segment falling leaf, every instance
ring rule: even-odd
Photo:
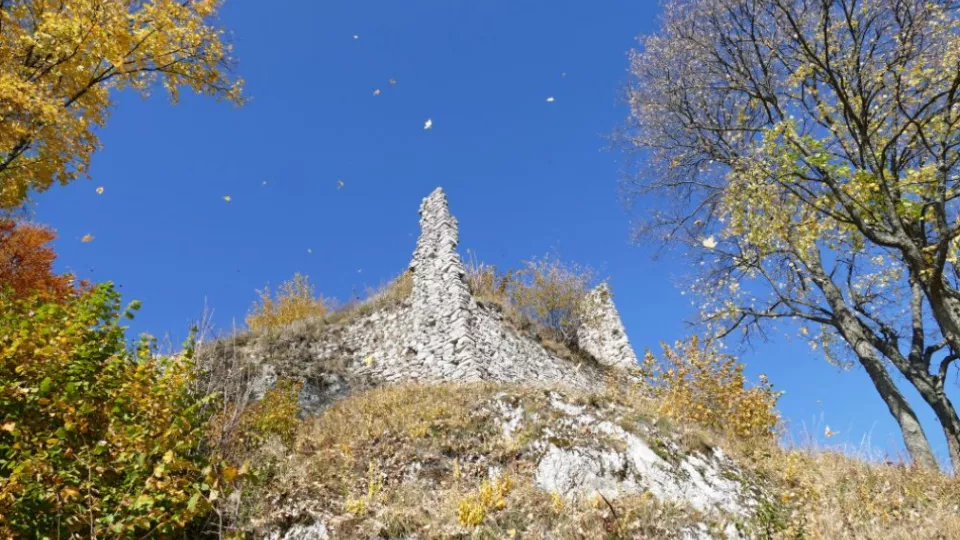
[[[567,74],[566,72],[562,72],[561,77],[564,78],[568,75]]]
[[[99,194],[103,194],[104,190],[104,187],[101,186],[96,188],[96,192],[99,196]]]
[[[226,194],[223,198],[224,201],[229,202],[232,200],[231,196],[227,195]]]
[[[396,85],[397,83],[396,79],[391,77],[388,81],[389,84],[392,85]]]
[[[358,40],[359,39],[359,35],[358,34],[354,34],[353,37],[354,40]]]
[[[341,179],[338,179],[337,184],[337,189],[341,189],[343,188],[345,184],[344,183]]]
[[[373,95],[378,96],[381,94],[381,90],[378,88],[374,90]]]
[[[262,185],[265,186],[269,183],[265,180],[263,182],[262,180]]]
[[[94,240],[94,236],[90,234],[86,234],[81,238],[81,242],[86,243],[90,242]]]
[[[429,130],[432,128],[433,124],[432,119],[429,118],[425,121],[424,126],[424,130]]]
[[[702,245],[706,248],[711,250],[716,248],[718,244],[716,240],[713,236],[709,236],[711,237],[705,239],[702,241]]]
[[[307,251],[308,254],[312,254],[312,249],[308,248]]]
[[[837,435],[838,433],[839,432],[832,431],[829,426],[825,426],[825,432],[824,434],[826,438],[830,438]]]
[[[551,96],[546,98],[546,102],[551,103],[555,101],[554,97]]]

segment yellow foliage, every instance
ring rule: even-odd
[[[515,486],[512,479],[508,474],[503,474],[492,482],[488,480],[483,481],[477,493],[460,500],[458,506],[457,515],[459,523],[464,526],[479,526],[489,513],[502,510],[506,507],[506,498]]]
[[[298,320],[310,317],[324,318],[327,313],[328,309],[321,298],[315,297],[314,288],[309,282],[309,278],[298,273],[291,280],[284,282],[274,299],[268,286],[262,291],[258,291],[261,300],[254,304],[246,320],[248,326],[253,330],[269,330],[281,327]]]
[[[383,486],[383,482],[379,472],[375,464],[372,462],[368,464],[367,479],[367,485],[365,493],[357,498],[347,498],[345,502],[345,509],[349,512],[358,515],[365,514],[376,497],[380,492]]]
[[[710,429],[744,438],[775,436],[781,417],[775,408],[781,392],[775,391],[765,376],[761,376],[760,385],[748,387],[743,371],[745,366],[732,356],[721,354],[712,347],[701,345],[698,338],[694,337],[686,342],[679,342],[672,347],[663,344],[664,362],[658,362],[648,351],[640,370],[658,401],[660,412],[682,421],[689,421]]]
[[[217,462],[202,452],[204,428],[209,416],[206,400],[194,392],[195,373],[191,347],[176,357],[158,357],[147,337],[136,351],[128,349],[120,322],[123,314],[132,317],[132,311],[120,312],[119,295],[108,285],[100,285],[64,302],[15,299],[0,293],[0,486],[0,537],[70,537],[72,532],[97,537],[173,536],[208,511],[218,492]]]
[[[10,0],[0,10],[0,208],[15,208],[25,201],[30,191],[42,192],[55,183],[65,184],[87,173],[92,155],[100,144],[96,131],[105,125],[112,103],[111,90],[132,89],[146,96],[158,81],[175,101],[182,87],[239,103],[242,81],[229,78],[230,47],[223,42],[221,30],[211,24],[222,0],[155,0],[147,3],[124,0],[72,0],[68,2],[51,2],[44,0]]]
[[[219,413],[209,421],[208,438],[216,444],[216,452],[228,463],[241,463],[266,441],[274,436],[289,445],[301,422],[298,417],[299,409],[299,393],[303,383],[287,379],[281,379],[259,400],[249,404],[225,403]]]

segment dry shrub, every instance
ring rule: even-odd
[[[575,264],[565,264],[556,257],[546,256],[545,257],[524,262],[524,268],[516,273],[516,278],[511,282],[510,291],[511,299],[518,309],[552,334],[555,340],[566,343],[575,343],[577,332],[586,318],[585,301],[594,273],[592,269]]]
[[[315,295],[314,288],[309,282],[309,277],[296,273],[292,280],[286,281],[280,286],[279,291],[274,299],[268,286],[261,291],[257,291],[260,298],[259,302],[255,302],[246,320],[248,327],[253,331],[266,330],[273,330],[302,319],[315,317],[322,318],[327,314],[328,310],[323,300]]]
[[[685,342],[677,342],[673,347],[663,344],[664,358],[659,363],[648,350],[640,370],[644,380],[658,402],[660,412],[683,422],[691,422],[714,431],[745,438],[763,437],[772,438],[777,434],[781,416],[776,410],[776,403],[782,393],[773,390],[772,384],[762,375],[758,385],[749,388],[743,372],[745,366],[734,357],[720,353],[711,345],[702,345],[696,336]]]
[[[499,273],[495,266],[479,263],[473,259],[466,264],[466,280],[468,287],[476,299],[500,303],[505,303],[509,300],[508,293],[510,286],[514,279],[514,270],[510,270],[504,274]]]
[[[220,498],[214,505],[212,518],[217,518],[207,528],[217,530],[222,538],[225,530],[243,521],[262,504],[264,488],[277,473],[283,462],[291,453],[293,439],[301,425],[298,400],[302,382],[282,378],[258,401],[224,401],[221,397],[220,410],[208,423],[207,436],[220,469],[220,477],[224,483],[225,492],[234,496]]]
[[[586,299],[595,276],[594,269],[574,263],[565,263],[555,256],[548,255],[525,261],[521,269],[499,273],[496,267],[472,261],[467,266],[467,283],[473,295],[480,300],[494,303],[503,308],[508,318],[519,318],[521,323],[531,322],[541,333],[543,337],[568,346],[576,344],[577,332],[589,317]]]
[[[222,409],[210,422],[209,431],[209,438],[216,442],[217,452],[230,463],[240,464],[254,454],[258,448],[270,439],[275,437],[288,446],[301,422],[298,418],[299,408],[299,393],[302,386],[301,382],[288,379],[280,379],[260,400],[249,402],[224,402]]]

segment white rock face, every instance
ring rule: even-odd
[[[603,441],[616,441],[616,445],[606,442],[590,446],[575,445],[564,449],[550,443],[538,464],[535,477],[538,488],[575,500],[593,496],[598,492],[610,500],[622,495],[649,492],[662,501],[688,504],[699,511],[743,515],[749,510],[748,498],[741,483],[724,476],[724,472],[736,469],[733,464],[720,450],[713,450],[711,455],[679,452],[678,448],[671,449],[677,456],[676,463],[665,460],[642,439],[610,421],[601,421],[576,406],[571,405],[556,397],[551,402],[552,406],[565,414],[566,418],[563,422],[576,430],[593,434]]]
[[[330,538],[328,529],[323,522],[318,521],[308,525],[300,524],[295,525],[283,533],[275,533],[267,537],[271,540],[327,540]]]

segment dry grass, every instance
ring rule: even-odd
[[[575,503],[535,489],[533,479],[536,455],[530,453],[528,443],[546,437],[547,430],[557,419],[544,390],[484,384],[450,385],[380,387],[340,402],[304,426],[297,440],[295,455],[258,500],[313,501],[312,512],[323,516],[337,538],[401,538],[416,532],[425,538],[635,538],[639,537],[682,538],[682,531],[698,523],[712,524],[710,520],[685,507],[662,503],[649,496],[633,496],[610,501],[598,497]],[[503,439],[494,411],[495,402],[506,402],[536,413],[511,440]],[[627,395],[616,396],[567,394],[575,403],[604,410],[629,403],[644,408],[643,419],[653,414],[642,397],[630,402]],[[258,524],[276,523],[276,515],[262,507]],[[586,439],[575,444],[592,444]]]
[[[572,502],[534,488],[533,477],[537,456],[529,451],[529,443],[542,437],[545,429],[556,421],[542,389],[488,385],[404,385],[373,389],[340,402],[304,424],[286,458],[276,457],[281,466],[244,514],[254,516],[249,526],[262,532],[291,518],[284,504],[321,516],[336,538],[402,538],[415,534],[422,538],[679,538],[700,522],[718,534],[722,525],[686,507],[663,503],[648,495]],[[743,481],[768,493],[752,518],[740,524],[753,538],[904,538],[960,538],[960,482],[942,475],[896,465],[879,464],[832,452],[787,450],[764,438],[747,441],[658,417],[658,406],[644,391],[624,391],[622,385],[602,394],[567,394],[574,402],[607,414],[615,412],[619,423],[629,429],[642,422],[680,444],[685,452],[700,452],[720,446],[743,466]],[[504,401],[539,414],[510,440],[503,439],[491,404]]]
[[[345,324],[356,319],[384,309],[389,309],[400,305],[410,297],[413,289],[412,272],[406,271],[378,288],[368,290],[365,297],[362,301],[345,303],[327,316],[326,321],[332,324]]]
[[[960,480],[936,472],[902,464],[877,462],[862,452],[851,456],[839,451],[810,448],[804,449],[785,449],[772,443],[746,445],[740,441],[727,439],[721,444],[748,466],[772,482],[777,488],[777,504],[769,508],[768,525],[782,538],[865,539],[915,540],[920,539],[960,539]]]

